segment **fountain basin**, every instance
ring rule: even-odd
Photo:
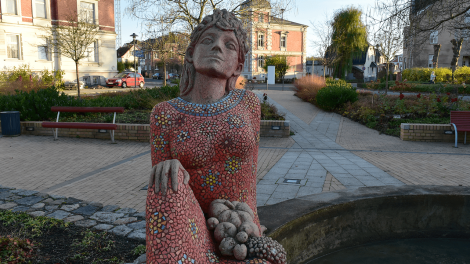
[[[470,187],[434,186],[384,186],[382,187],[364,187],[358,189],[324,193],[297,198],[274,205],[259,207],[258,212],[260,220],[268,229],[268,235],[282,244],[287,252],[289,264],[306,263],[311,259],[326,255],[336,251],[369,243],[390,240],[417,238],[470,238]]]

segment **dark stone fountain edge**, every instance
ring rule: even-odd
[[[438,186],[385,186],[381,187],[366,187],[307,196],[286,201],[275,205],[258,207],[258,213],[261,223],[268,228],[269,236],[281,243],[288,253],[288,264],[303,263],[312,257],[324,255],[344,248],[358,245],[373,241],[392,239],[432,237],[461,238],[470,238],[470,187]]]

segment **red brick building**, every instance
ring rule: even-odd
[[[61,21],[68,20],[69,15],[81,15],[86,16],[88,20],[99,25],[100,32],[96,41],[93,46],[87,47],[88,57],[80,62],[79,70],[80,74],[80,79],[85,81],[88,85],[104,83],[105,79],[113,76],[117,73],[116,52],[115,43],[116,37],[114,25],[114,0],[109,0],[0,0],[0,70],[16,67],[27,63],[33,71],[52,70],[65,70],[64,80],[75,80],[75,63],[70,59],[52,52],[51,48],[47,44],[47,32],[41,27],[51,26]]]
[[[266,73],[263,68],[265,57],[275,55],[283,55],[287,56],[288,63],[290,67],[286,74],[285,78],[299,78],[306,74],[307,42],[307,30],[308,26],[277,17],[271,16],[271,8],[268,2],[256,8],[250,7],[249,2],[241,6],[254,14],[249,24],[248,31],[248,37],[251,42],[251,48],[247,55],[244,70],[242,74],[245,78],[250,79],[264,80]]]

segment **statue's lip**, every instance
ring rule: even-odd
[[[223,61],[223,59],[218,56],[214,55],[210,55],[206,57],[211,58],[217,59]]]

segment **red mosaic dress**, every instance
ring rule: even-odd
[[[210,203],[216,199],[234,200],[247,203],[255,213],[258,226],[256,202],[256,176],[260,121],[260,103],[256,95],[247,90],[234,90],[217,103],[206,105],[189,103],[179,97],[156,105],[152,112],[150,122],[151,128],[152,166],[169,159],[178,159],[190,175],[189,185],[184,185],[181,170],[178,176],[178,192],[173,192],[169,186],[167,196],[162,196],[161,193],[155,194],[153,185],[148,187],[146,215],[147,223],[147,263],[202,263],[270,263],[260,259],[250,259],[243,261],[221,258],[212,236],[207,229],[204,213],[208,213]],[[171,186],[171,178],[167,185]]]

